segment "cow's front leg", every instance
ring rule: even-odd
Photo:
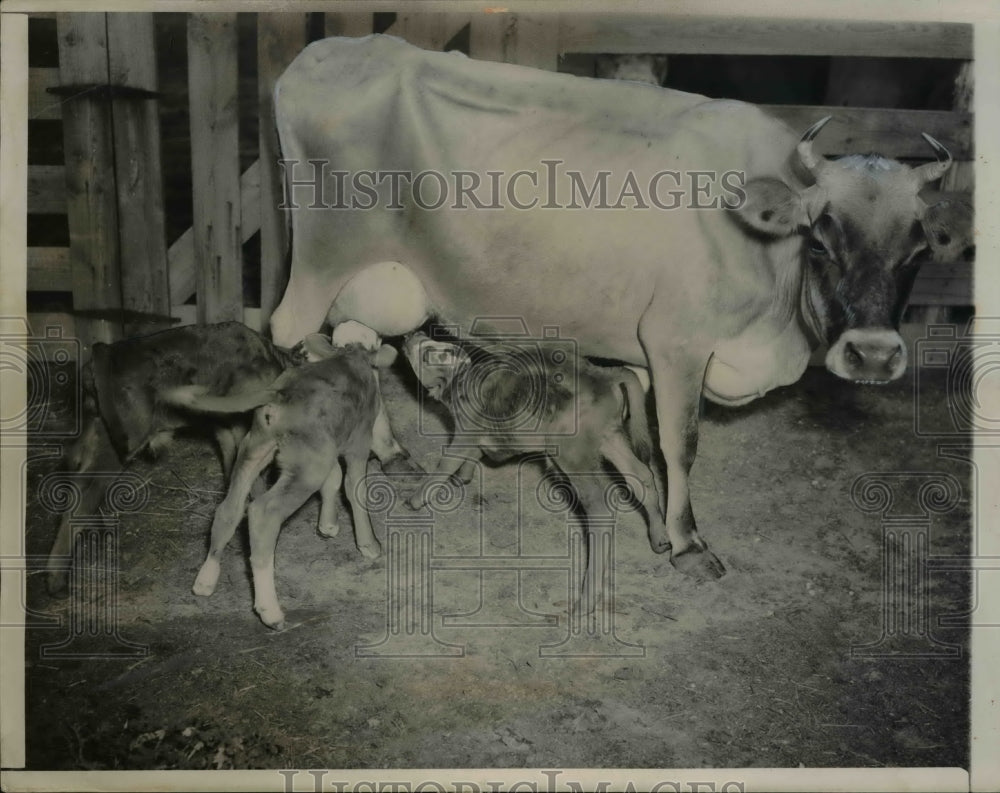
[[[293,262],[292,273],[283,298],[272,314],[270,320],[271,338],[276,345],[290,349],[309,334],[318,330],[322,326],[335,296],[315,282],[309,284],[310,276],[303,277],[296,275],[297,265]],[[312,275],[313,281],[319,276]]]
[[[698,435],[698,407],[709,354],[699,355],[689,351],[667,351],[647,345],[659,430],[661,448],[667,468],[665,534],[650,532],[654,548],[668,540],[671,547],[671,564],[681,572],[699,580],[717,579],[725,573],[725,568],[715,555],[710,552],[698,533],[690,501],[689,474],[696,455]]]

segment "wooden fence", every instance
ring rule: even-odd
[[[241,173],[238,148],[236,13],[193,14],[186,20],[194,225],[167,248],[164,227],[153,20],[152,14],[57,13],[59,67],[29,69],[30,120],[62,120],[65,164],[29,166],[28,214],[66,214],[70,246],[28,248],[28,292],[72,292],[73,314],[31,315],[32,327],[59,324],[88,343],[166,326],[172,316],[184,322],[238,319],[262,329],[281,296],[285,279],[285,223],[278,210],[280,187],[272,101],[273,81],[314,34],[361,36],[374,30],[375,14],[261,13],[256,24],[260,159]],[[441,49],[463,36],[471,57],[556,70],[565,53],[758,54],[950,58],[968,61],[972,56],[972,28],[955,24],[814,23],[791,20],[729,20],[610,14],[407,13],[399,13],[385,31],[428,49]],[[968,195],[972,188],[972,119],[961,99],[952,111],[774,105],[766,109],[799,130],[830,112],[836,117],[816,143],[825,154],[875,150],[899,158],[927,158],[928,150],[918,134],[924,130],[942,141],[958,160],[941,189]],[[955,264],[924,268],[913,291],[912,306],[971,306],[971,264]],[[241,245],[260,231],[261,291],[260,307],[243,305]]]

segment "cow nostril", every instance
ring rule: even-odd
[[[849,364],[854,367],[859,367],[863,365],[864,361],[864,356],[860,350],[851,342],[847,342],[845,345],[845,356]]]

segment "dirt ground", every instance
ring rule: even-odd
[[[377,534],[417,540],[409,567],[365,561],[355,549],[346,517],[339,537],[324,540],[316,533],[317,501],[312,499],[284,527],[277,546],[276,581],[290,627],[276,634],[254,615],[244,528],[232,541],[215,596],[196,598],[190,589],[206,549],[212,512],[222,493],[221,471],[210,443],[197,438],[181,438],[158,463],[136,462],[131,471],[148,480],[148,500],[140,511],[120,514],[118,592],[78,589],[118,625],[93,635],[72,628],[72,602],[47,598],[42,573],[29,576],[28,601],[34,617],[27,641],[27,750],[30,769],[446,767],[629,767],[968,766],[968,628],[938,626],[939,616],[968,612],[968,579],[961,571],[930,574],[927,594],[933,639],[961,650],[961,657],[862,657],[861,644],[885,651],[941,647],[897,624],[898,641],[878,641],[885,631],[882,517],[856,507],[850,489],[861,474],[892,472],[951,474],[962,486],[959,502],[929,519],[929,554],[953,557],[969,553],[970,466],[937,456],[937,441],[915,436],[912,376],[881,388],[855,386],[812,368],[800,382],[740,409],[705,408],[691,497],[702,534],[729,570],[717,583],[694,583],[649,549],[641,513],[623,514],[615,525],[614,623],[575,635],[564,614],[569,594],[566,551],[579,525],[554,505],[540,506],[538,464],[487,466],[457,499],[433,514],[433,527],[409,523],[398,504],[372,513]],[[409,377],[395,368],[382,385],[399,438],[428,467],[440,452],[440,416],[419,410]],[[27,550],[46,555],[58,520],[38,503],[37,486],[55,464],[36,443],[28,473]],[[390,608],[398,573],[419,576],[421,558],[434,570],[424,577],[429,618],[419,619],[420,590],[412,610]],[[917,496],[920,477],[885,478],[895,490],[891,515],[923,514]],[[921,379],[920,410],[939,424],[948,421],[944,381]],[[69,635],[74,657],[49,657]],[[491,571],[476,569],[479,556],[503,557]],[[69,420],[68,406],[52,403],[54,421]],[[126,654],[117,658],[87,657],[108,650]]]

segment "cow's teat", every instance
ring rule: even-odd
[[[829,350],[825,362],[828,369],[842,378],[862,383],[885,383],[899,378],[906,369],[906,346],[899,334],[892,329],[854,328],[844,332]]]

